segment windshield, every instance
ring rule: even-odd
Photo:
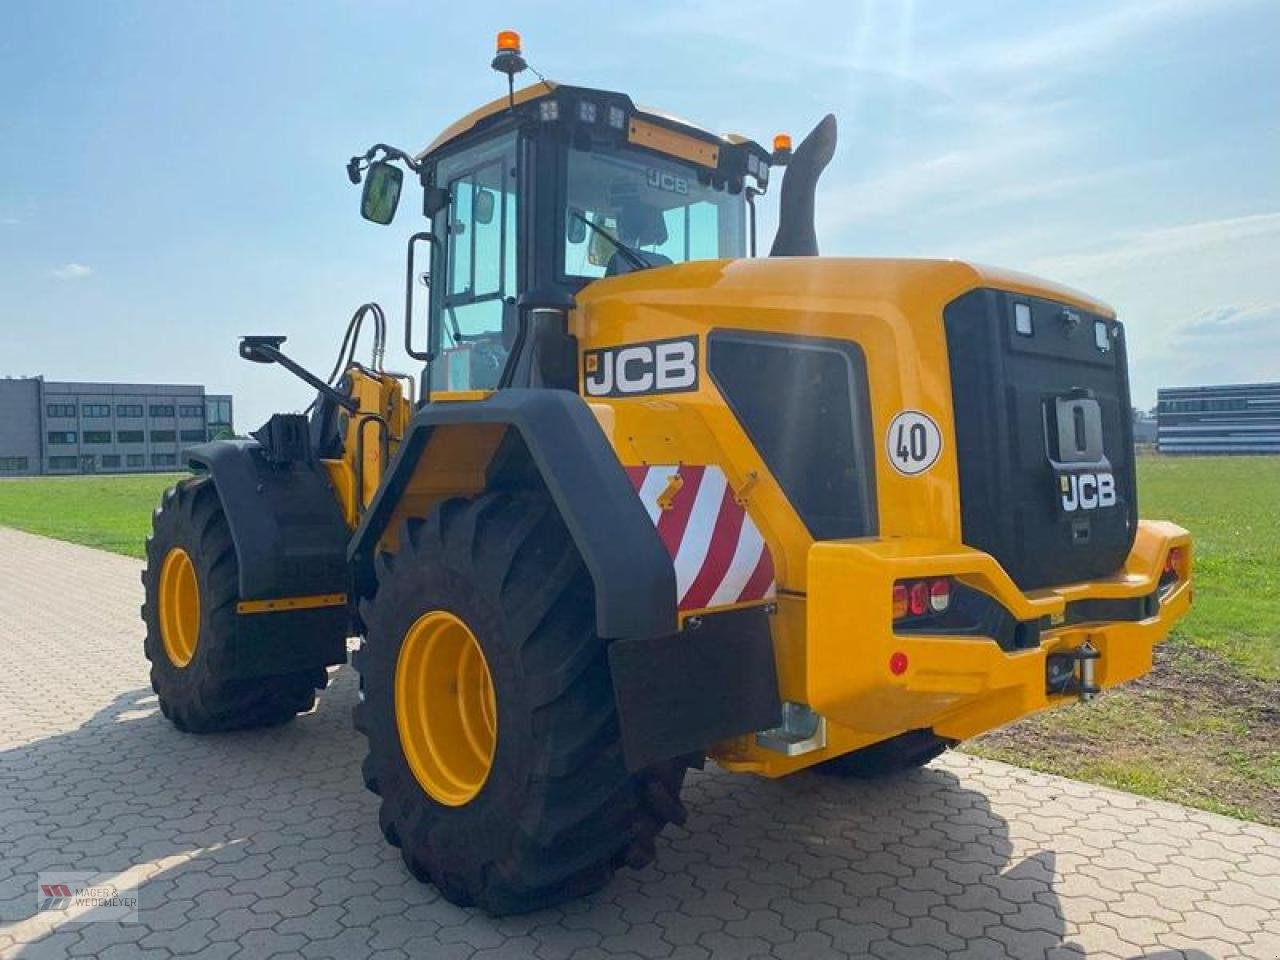
[[[642,254],[642,260],[653,266],[697,260],[740,257],[745,254],[744,197],[711,187],[707,170],[636,149],[597,146],[593,151],[569,150],[567,204],[563,224],[565,274],[574,277],[596,278],[637,270],[635,258],[619,252],[609,235]],[[590,230],[584,220],[599,228]]]

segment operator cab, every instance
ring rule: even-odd
[[[520,328],[521,310],[549,300],[567,308],[580,288],[596,280],[688,261],[743,257],[747,251],[748,201],[765,190],[772,156],[763,147],[742,138],[722,138],[672,117],[638,108],[624,94],[541,82],[486,105],[450,127],[413,160],[425,194],[423,213],[430,218],[429,329],[433,392],[499,387]]]

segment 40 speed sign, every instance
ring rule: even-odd
[[[941,452],[942,440],[940,429],[934,420],[920,411],[906,410],[896,415],[890,424],[886,436],[886,450],[889,461],[896,470],[903,475],[914,476],[925,472],[935,464]]]

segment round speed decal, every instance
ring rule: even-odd
[[[886,450],[890,462],[899,473],[909,476],[922,474],[934,465],[941,453],[942,441],[940,429],[933,419],[920,411],[906,410],[894,417],[886,434]]]

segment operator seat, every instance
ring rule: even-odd
[[[662,212],[658,209],[634,200],[627,200],[620,206],[617,221],[619,239],[638,254],[651,267],[670,265],[673,261],[663,254],[638,249],[645,246],[659,246],[667,241],[668,233]],[[607,262],[605,276],[612,276],[628,273],[639,269],[617,250]]]

